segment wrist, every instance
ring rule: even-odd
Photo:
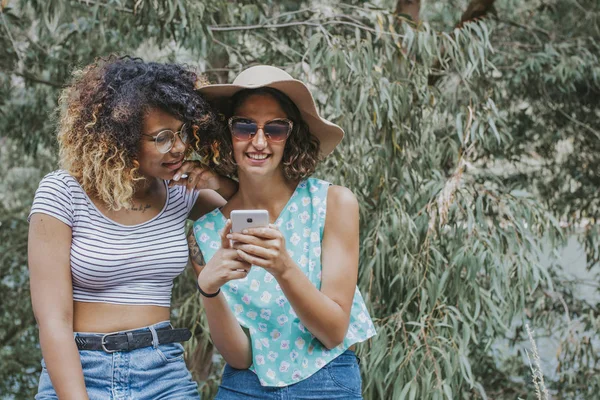
[[[219,287],[216,291],[212,292],[206,292],[201,288],[199,284],[197,284],[197,287],[199,292],[203,297],[207,298],[211,298],[215,297],[220,293],[221,289]]]
[[[201,281],[200,276],[197,280],[197,287],[200,293],[205,297],[213,297],[217,295],[220,290],[220,285],[216,285]]]
[[[299,270],[298,267],[292,259],[289,257],[283,264],[283,268],[273,274],[278,281],[287,281],[293,278],[294,273]]]

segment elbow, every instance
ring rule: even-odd
[[[250,361],[246,360],[237,360],[233,362],[229,362],[228,360],[228,363],[232,368],[240,370],[244,370],[250,368],[251,364],[251,359]]]
[[[329,350],[333,349],[343,343],[347,332],[347,326],[342,329],[337,329],[331,332],[327,335],[321,343]]]

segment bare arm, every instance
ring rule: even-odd
[[[248,369],[252,363],[252,354],[250,342],[248,337],[238,322],[235,316],[230,309],[225,298],[221,292],[216,297],[208,298],[201,296],[208,321],[211,337],[215,346],[228,364],[237,369]],[[205,261],[194,236],[193,229],[191,229],[187,237],[190,251],[190,257],[200,286],[206,293],[215,293],[220,287],[220,285],[215,285],[210,278],[202,281],[199,276],[202,271],[206,266]],[[219,268],[222,273],[225,268],[220,268],[216,267],[214,272],[218,272]],[[238,272],[238,278],[246,275]],[[214,258],[218,259],[219,255],[215,254]],[[232,249],[231,252],[236,253]]]
[[[60,399],[88,399],[85,386],[80,357],[73,336],[73,305],[70,263],[70,249],[72,237],[71,228],[56,218],[43,214],[37,213],[32,215],[29,228],[28,251],[28,258],[30,277],[30,287],[33,309],[39,327],[42,352],[53,386]]]
[[[357,281],[359,248],[359,222],[358,203],[353,193],[344,187],[332,186],[329,190],[327,206],[327,213],[322,244],[322,281],[320,292],[290,257],[285,249],[285,241],[281,233],[272,229],[263,229],[249,230],[249,234],[262,236],[263,240],[254,236],[234,234],[230,237],[236,241],[242,241],[247,244],[235,245],[240,251],[240,257],[254,265],[265,267],[275,276],[288,300],[304,326],[328,348],[336,347],[343,341],[347,332],[350,318],[350,313]]]

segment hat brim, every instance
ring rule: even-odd
[[[319,116],[314,100],[310,92],[304,83],[298,80],[292,79],[290,80],[281,80],[269,83],[257,85],[215,84],[202,87],[198,89],[213,106],[221,110],[225,110],[229,99],[239,91],[247,89],[255,89],[267,87],[276,89],[287,95],[295,104],[299,110],[302,117],[309,127],[310,133],[319,139],[321,158],[330,154],[340,142],[344,136],[344,132],[341,127]]]

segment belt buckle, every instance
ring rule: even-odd
[[[105,340],[107,336],[111,336],[116,335],[113,333],[109,333],[111,334],[106,334],[102,336],[101,341],[101,346],[103,350],[107,353],[113,353],[118,351],[120,350],[110,350],[106,348],[106,342]]]

